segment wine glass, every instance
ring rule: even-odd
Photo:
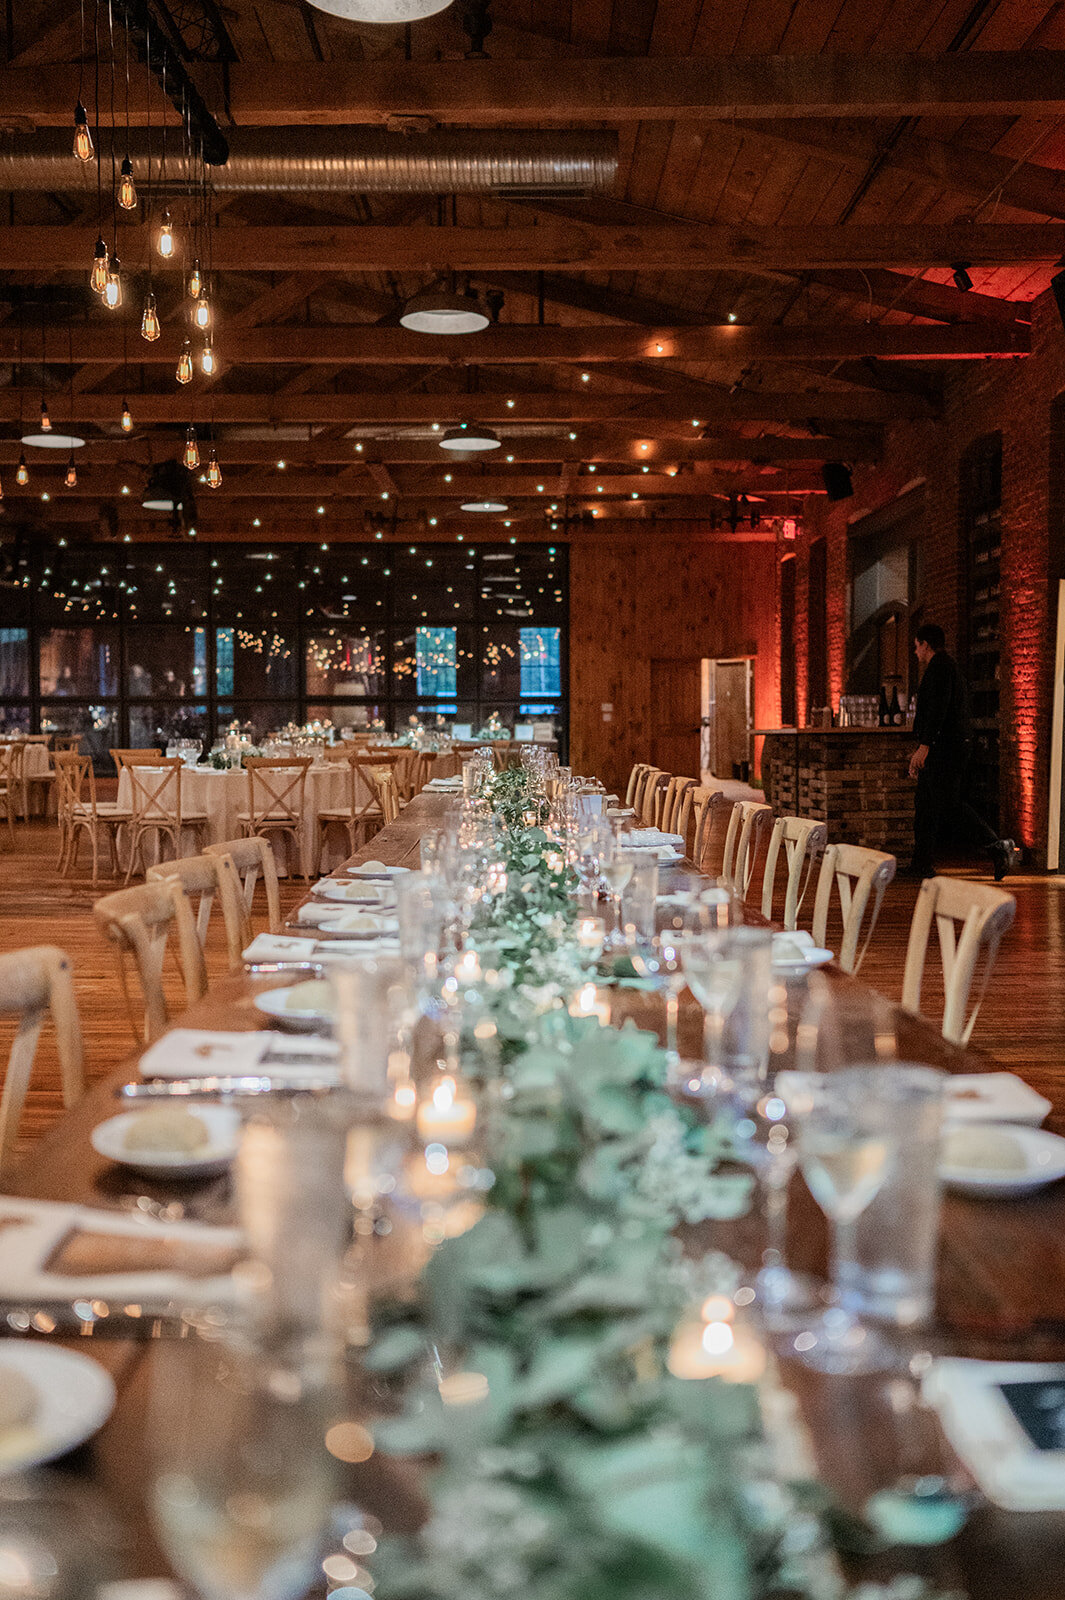
[[[577,834],[574,863],[582,892],[591,912],[595,914],[602,860],[612,838],[610,830],[604,828],[598,818],[585,820]]]
[[[802,1331],[794,1341],[793,1350],[807,1364],[822,1372],[853,1375],[884,1369],[890,1358],[884,1341],[838,1301],[840,1259],[850,1254],[848,1233],[888,1179],[899,1149],[894,1097],[879,1092],[876,1068],[845,1068],[819,1081],[799,1125],[799,1160],[809,1190],[832,1225],[832,1277],[837,1289],[837,1303],[825,1312],[816,1327]]]
[[[738,952],[730,953],[726,945],[725,930],[686,931],[680,942],[681,965],[688,985],[704,1012],[704,1065],[688,1086],[690,1092],[712,1095],[721,1084],[722,1074],[721,1054],[726,1021],[738,1002],[742,980],[742,965]]]
[[[621,950],[626,944],[623,925],[622,906],[622,895],[632,876],[636,863],[636,857],[633,853],[620,848],[616,839],[607,848],[602,858],[601,874],[610,889],[615,915],[615,924],[606,941],[606,949]]]
[[[329,1352],[305,1340],[265,1346],[238,1328],[219,1327],[208,1316],[186,1323],[184,1338],[158,1343],[153,1352],[153,1383],[149,1422],[152,1461],[150,1505],[157,1533],[174,1569],[194,1587],[203,1600],[294,1600],[304,1593],[316,1570],[334,1496],[334,1466],[327,1443],[338,1398]]]

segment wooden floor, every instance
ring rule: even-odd
[[[98,936],[90,909],[95,898],[119,885],[104,879],[94,888],[86,871],[64,880],[55,869],[58,844],[55,825],[35,822],[17,827],[14,851],[4,835],[0,847],[0,952],[40,943],[58,944],[72,956],[85,1037],[87,1072],[90,1079],[110,1070],[133,1050],[133,1038],[117,984],[114,953]],[[1065,879],[1016,875],[1006,885],[1017,898],[1017,919],[1005,942],[973,1041],[1053,1101],[1054,1111],[1047,1125],[1065,1133]],[[891,886],[861,976],[891,998],[897,999],[916,884],[901,881]],[[36,1078],[23,1123],[24,1140],[34,1139],[60,1110],[57,1065],[51,1039],[43,1039]],[[213,927],[208,946],[208,973],[220,975],[226,968],[220,925]],[[934,1015],[941,992],[933,956],[925,996],[926,1010]],[[307,892],[298,880],[282,884],[283,907],[293,907]],[[5,1062],[13,1025],[0,1017],[0,1062]],[[175,974],[174,996],[181,995]]]

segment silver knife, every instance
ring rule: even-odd
[[[124,1100],[195,1099],[210,1099],[229,1096],[246,1096],[310,1094],[319,1095],[336,1091],[340,1086],[337,1074],[328,1077],[303,1079],[297,1082],[290,1079],[276,1079],[268,1075],[226,1075],[187,1079],[160,1080],[124,1084],[115,1090],[116,1097]]]

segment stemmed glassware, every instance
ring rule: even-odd
[[[614,909],[614,926],[607,938],[605,948],[615,951],[626,947],[622,910],[622,895],[632,876],[636,863],[636,856],[630,851],[624,850],[615,836],[607,845],[601,859],[601,874],[610,891]]]
[[[580,884],[580,890],[591,913],[595,914],[603,860],[613,841],[612,830],[598,818],[590,818],[583,821],[577,833],[574,856],[574,864]]]

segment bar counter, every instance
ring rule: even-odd
[[[863,845],[908,858],[912,848],[912,822],[915,785],[908,775],[908,762],[915,742],[910,728],[857,728],[755,729],[764,739],[761,770],[767,799],[778,814],[803,816],[827,823],[830,839]]]

